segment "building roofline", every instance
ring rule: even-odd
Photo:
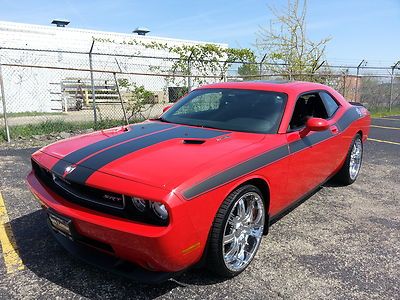
[[[225,48],[229,45],[225,43],[219,43],[203,41],[189,40],[157,36],[150,35],[142,36],[130,33],[113,32],[109,31],[104,31],[89,29],[78,28],[68,27],[57,27],[48,25],[44,25],[24,23],[5,21],[0,21],[0,27],[10,27],[14,29],[21,29],[26,28],[27,32],[31,32],[36,29],[36,30],[49,31],[46,33],[52,33],[63,32],[92,34],[105,35],[110,35],[110,36],[128,39],[150,40],[159,40],[165,42],[185,43],[202,44],[213,44]]]

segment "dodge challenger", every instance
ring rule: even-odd
[[[98,266],[135,278],[161,281],[192,266],[202,264],[221,276],[232,277],[242,272],[254,259],[261,242],[271,224],[329,180],[345,185],[353,184],[359,174],[362,161],[363,145],[369,134],[370,114],[361,104],[348,102],[335,90],[327,86],[314,83],[286,81],[222,82],[203,86],[192,91],[170,107],[166,107],[160,117],[140,123],[77,136],[54,143],[39,150],[32,155],[32,170],[27,178],[30,189],[45,210],[48,224],[57,241],[74,255]]]

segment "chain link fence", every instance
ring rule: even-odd
[[[69,52],[61,50],[43,50],[12,48],[0,48],[0,85],[1,89],[0,118],[1,126],[0,137],[9,141],[22,135],[34,135],[60,131],[69,131],[93,128],[97,129],[132,123],[142,120],[159,116],[166,105],[173,103],[190,90],[202,84],[224,81],[267,80],[285,79],[320,82],[328,85],[339,91],[350,101],[361,102],[371,109],[390,109],[400,106],[400,77],[398,65],[383,67],[368,67],[364,65],[322,65],[315,74],[286,74],[272,70],[274,66],[264,62],[254,63],[235,62],[229,63],[224,74],[215,74],[212,70],[199,72],[190,68],[190,61],[187,62],[189,72],[185,74],[172,71],[177,57],[143,56],[117,52],[112,53],[102,52],[93,45],[89,52]]]

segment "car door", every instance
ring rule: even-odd
[[[332,174],[338,159],[338,144],[339,128],[335,125],[335,121],[332,117],[335,113],[334,109],[327,110],[323,99],[325,91],[315,91],[303,94],[299,96],[296,102],[291,121],[286,135],[290,153],[289,160],[288,185],[287,195],[289,200],[295,200],[305,195],[325,180]],[[319,132],[310,132],[304,137],[300,137],[300,132],[305,126],[305,121],[311,117],[322,118],[327,120],[330,126],[327,130]]]

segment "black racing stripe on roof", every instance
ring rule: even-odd
[[[159,132],[130,141],[116,146],[102,152],[97,153],[76,166],[75,170],[64,177],[68,180],[78,183],[85,183],[88,178],[95,172],[110,163],[116,160],[134,152],[172,139],[182,138],[187,139],[193,138],[202,139],[209,139],[228,134],[231,132],[184,126],[179,126],[171,129]]]
[[[108,147],[111,147],[119,143],[148,134],[171,128],[175,125],[171,124],[152,122],[148,122],[150,123],[137,124],[129,126],[129,130],[125,132],[105,139],[91,144],[81,148],[67,155],[53,166],[52,171],[58,175],[62,176],[66,167],[72,164],[75,164],[89,156],[95,153]]]

